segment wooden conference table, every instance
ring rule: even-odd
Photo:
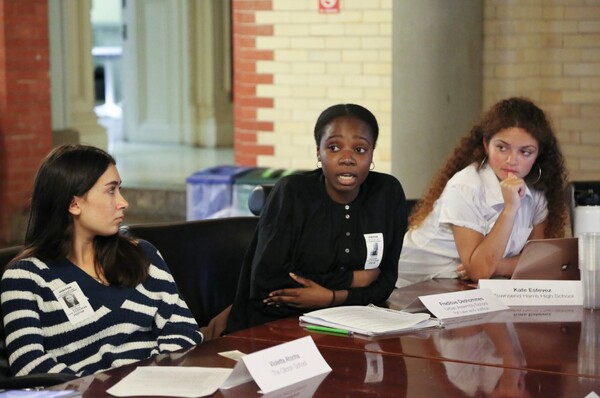
[[[168,354],[57,386],[52,389],[78,388],[85,398],[107,396],[106,391],[138,366],[151,365],[170,366],[234,367],[235,362],[217,354],[226,351],[235,350],[251,353],[308,335],[312,337],[332,371],[321,380],[297,385],[289,391],[274,392],[266,396],[301,397],[305,396],[326,397],[515,397],[585,397],[592,392],[600,393],[600,311],[584,310],[580,307],[514,308],[477,319],[470,319],[438,329],[431,329],[374,338],[308,333],[295,318],[284,319],[238,332],[197,346],[184,353]],[[454,280],[428,282],[396,290],[388,302],[391,308],[405,308],[416,296],[471,288],[464,283]],[[214,397],[259,397],[257,384],[250,382],[232,389],[216,391]]]

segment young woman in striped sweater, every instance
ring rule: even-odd
[[[120,235],[118,231],[128,204],[120,192],[121,180],[112,157],[100,149],[82,145],[64,145],[53,150],[44,160],[34,182],[30,215],[26,233],[24,250],[8,266],[3,274],[0,289],[10,367],[14,376],[40,372],[53,373],[68,373],[83,376],[147,358],[155,354],[188,348],[202,341],[202,333],[178,291],[168,268],[154,246],[144,241],[135,241]]]

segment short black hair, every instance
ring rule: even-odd
[[[318,118],[314,128],[314,136],[317,148],[319,147],[323,135],[327,126],[335,119],[339,117],[346,116],[354,117],[366,123],[370,127],[373,138],[373,147],[375,147],[378,138],[379,130],[377,121],[374,115],[367,109],[360,105],[354,104],[338,104],[329,107],[322,112]]]

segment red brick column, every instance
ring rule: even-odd
[[[257,110],[261,108],[273,108],[273,98],[259,98],[256,93],[256,84],[273,84],[273,78],[272,74],[257,73],[256,64],[258,60],[273,60],[273,50],[256,50],[256,36],[273,36],[273,27],[269,25],[260,25],[255,22],[255,12],[262,10],[272,10],[272,0],[233,0],[232,5],[233,50],[234,112],[234,145],[235,161],[236,165],[257,166],[257,155],[273,155],[274,149],[272,145],[258,145],[257,140],[257,132],[273,132],[273,122],[257,121]]]
[[[27,211],[33,178],[41,160],[52,146],[50,97],[48,20],[48,11],[47,0],[0,0],[0,247],[20,242],[22,237],[16,224],[22,224],[22,220]]]

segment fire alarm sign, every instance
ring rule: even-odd
[[[340,0],[319,0],[319,13],[339,13],[340,9]]]

